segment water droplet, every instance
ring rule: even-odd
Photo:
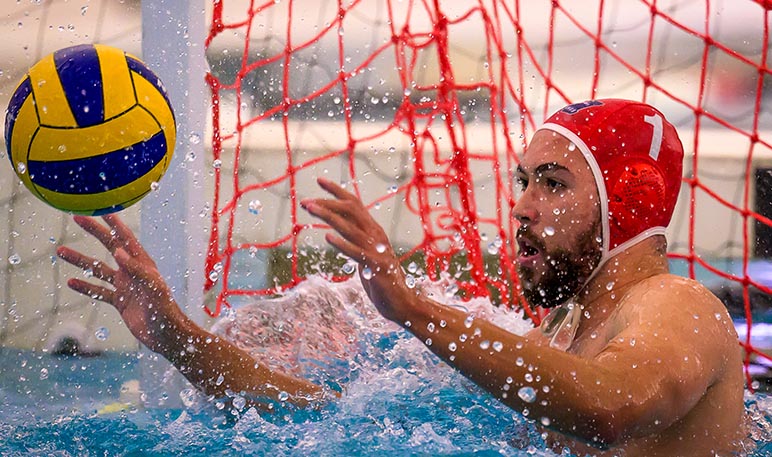
[[[208,277],[211,282],[217,282],[219,278],[219,274],[217,271],[213,270],[209,273]]]
[[[263,206],[260,200],[255,199],[250,201],[248,205],[248,209],[251,214],[258,215],[260,212]]]
[[[9,255],[8,262],[12,265],[17,265],[21,263],[21,258],[17,253],[16,255],[15,253],[10,256]]]
[[[156,191],[160,186],[160,184],[158,182],[154,181],[150,183],[150,190],[152,191]]]
[[[552,236],[555,234],[555,230],[554,227],[550,226],[546,226],[548,227],[545,227],[543,233],[547,236]]]
[[[494,243],[490,243],[487,250],[489,254],[493,255],[497,255],[499,253],[499,249],[498,248]]]
[[[201,141],[201,136],[197,133],[193,132],[189,135],[188,139],[189,143],[194,144],[199,144]]]
[[[221,385],[224,381],[224,376],[221,374],[219,374],[218,378],[216,380],[216,384],[217,386]]]
[[[218,169],[220,169],[222,166],[222,160],[218,159],[215,159],[212,164],[213,168]]]
[[[356,270],[356,262],[352,260],[349,260],[343,265],[342,270],[343,272],[348,275],[353,274]]]
[[[435,325],[433,322],[429,322],[427,325],[427,329],[430,333],[435,331]]]
[[[192,388],[183,389],[179,392],[179,396],[182,402],[185,407],[191,407],[195,404],[195,400],[197,395],[197,390]]]
[[[58,152],[63,153],[67,151],[67,149],[66,145],[62,144],[60,144],[57,149],[58,149]]]
[[[49,373],[48,369],[44,367],[45,368],[41,368],[40,373],[40,379],[43,380],[47,379],[49,377]]]
[[[470,314],[465,318],[464,325],[467,328],[471,328],[472,325],[474,320],[474,316]]]
[[[418,269],[418,265],[414,262],[410,262],[407,268],[408,272],[414,274],[416,273]]]
[[[375,248],[378,253],[384,253],[386,250],[386,245],[382,244],[383,243],[379,243],[377,244],[376,244]]]
[[[503,345],[502,343],[498,341],[494,341],[492,345],[492,348],[497,352],[501,352],[503,349]]]
[[[193,151],[188,151],[185,157],[186,161],[191,162],[192,162],[195,160],[196,156],[195,152]]]
[[[101,180],[106,181],[107,177],[105,173],[106,172],[100,172],[99,175],[100,179],[103,179]]]
[[[490,341],[486,340],[484,340],[480,342],[479,347],[484,350],[487,350],[490,346]]]
[[[409,274],[405,276],[405,283],[408,288],[412,289],[414,288],[416,284],[416,280],[414,276]]]
[[[522,357],[518,357],[515,362],[516,366],[521,367],[524,365],[524,359]]]
[[[239,410],[243,409],[246,405],[246,399],[239,395],[235,395],[237,396],[234,396],[232,401],[233,407]]]
[[[570,142],[568,146],[568,150],[570,151],[574,151],[576,149],[576,145],[572,142]]]
[[[518,390],[518,397],[522,400],[528,403],[533,403],[536,399],[536,390],[529,386],[525,386]]]
[[[95,337],[100,341],[104,341],[108,338],[110,333],[108,329],[105,327],[99,327],[95,332]]]
[[[450,342],[448,346],[448,348],[451,352],[455,352],[457,348],[457,346],[455,342]]]
[[[284,402],[288,400],[289,399],[289,395],[287,392],[283,391],[280,391],[278,395],[278,400],[282,402]]]
[[[362,271],[361,274],[364,279],[367,280],[371,279],[373,277],[373,273],[371,269],[369,267],[365,267]]]
[[[547,417],[542,417],[540,420],[541,424],[546,427],[547,427],[551,424],[551,420]]]
[[[82,16],[86,16],[85,15],[88,9],[88,5],[84,5],[86,6],[82,6],[80,10]]]
[[[17,172],[22,175],[26,173],[26,167],[25,163],[21,162],[18,162],[17,165]]]
[[[610,291],[612,290],[615,284],[615,282],[613,281],[610,282],[606,284],[606,289]]]

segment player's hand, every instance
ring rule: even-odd
[[[57,249],[57,255],[67,262],[82,269],[91,276],[105,282],[97,284],[77,278],[70,278],[67,283],[70,288],[94,299],[108,303],[115,307],[134,336],[150,349],[157,352],[161,351],[167,338],[174,337],[174,330],[185,322],[186,318],[175,302],[169,289],[158,270],[155,263],[141,245],[129,228],[115,215],[102,216],[108,226],[101,224],[97,219],[83,216],[75,216],[74,221],[81,227],[100,241],[111,253],[117,264],[117,269],[110,267],[106,263],[64,246]]]
[[[365,290],[380,313],[385,317],[400,324],[404,323],[404,312],[411,298],[415,296],[406,285],[404,272],[384,230],[369,213],[360,199],[333,182],[320,178],[317,183],[335,199],[305,199],[299,204],[312,215],[321,219],[339,234],[326,233],[325,240],[341,252],[359,263],[359,273]]]

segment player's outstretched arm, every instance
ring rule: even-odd
[[[131,333],[145,346],[169,360],[188,380],[207,395],[224,396],[227,391],[244,394],[260,407],[260,399],[285,400],[304,406],[322,399],[322,388],[308,382],[269,369],[231,343],[204,330],[185,315],[178,306],[155,264],[128,227],[115,215],[103,216],[106,226],[92,217],[74,216],[76,223],[100,241],[111,253],[117,264],[117,268],[112,268],[105,263],[62,245],[57,251],[59,257],[71,264],[91,273],[105,284],[97,284],[77,278],[70,278],[67,286],[80,293],[110,304],[118,311]]]

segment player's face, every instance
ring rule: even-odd
[[[547,307],[556,306],[575,295],[598,264],[602,253],[600,211],[597,188],[590,168],[579,149],[564,137],[551,131],[543,130],[535,134],[517,170],[516,178],[520,188],[520,194],[512,214],[520,222],[517,234],[518,253],[517,262],[518,272],[526,299],[532,304]]]

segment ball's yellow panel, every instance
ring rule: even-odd
[[[103,153],[115,151],[140,142],[147,140],[159,132],[160,128],[155,119],[143,109],[136,107],[123,115],[99,125],[77,129],[59,129],[43,127],[34,139],[29,160],[48,161],[70,160],[91,157]]]
[[[78,125],[69,107],[56,67],[53,53],[40,61],[29,70],[33,91],[41,124],[60,127],[77,127]]]
[[[102,82],[104,98],[104,119],[108,120],[126,111],[136,104],[136,100],[131,75],[128,68],[125,55],[121,50],[112,47],[101,45],[95,45],[98,55],[102,76]]]
[[[150,192],[152,183],[160,181],[169,163],[169,155],[164,160],[160,162],[149,172],[142,177],[124,186],[99,193],[89,194],[80,194],[76,195],[52,191],[33,184],[36,192],[45,201],[53,207],[73,213],[89,215],[95,212],[100,213],[103,209],[118,206],[124,208],[134,203]]]
[[[152,113],[165,133],[170,146],[173,150],[175,144],[176,132],[176,127],[174,117],[172,110],[164,97],[155,86],[139,75],[134,74],[134,79],[138,103]]]

